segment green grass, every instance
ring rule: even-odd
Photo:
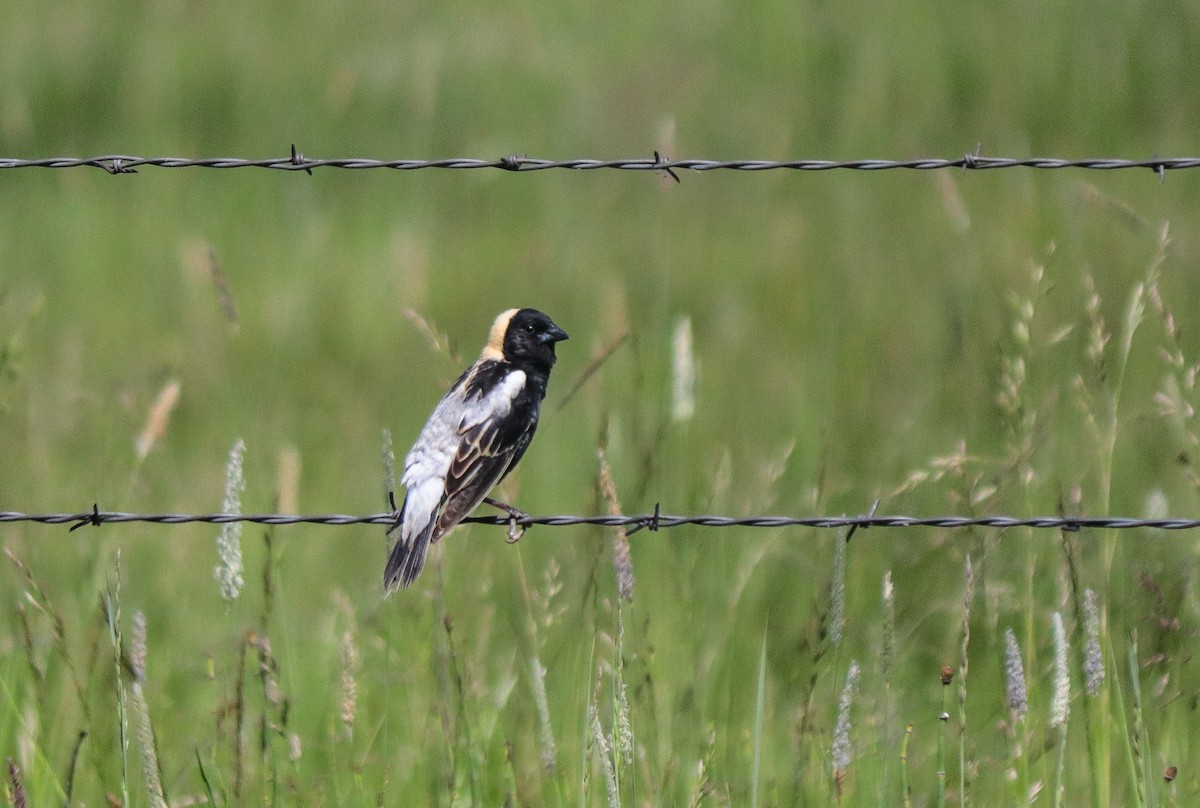
[[[389,428],[401,457],[441,392],[479,348],[493,315],[512,304],[542,307],[569,331],[537,441],[503,493],[533,513],[678,512],[822,514],[881,513],[1197,515],[1199,430],[1191,367],[1200,357],[1198,187],[1192,172],[1085,172],[685,173],[677,184],[635,172],[275,172],[148,169],[118,178],[96,170],[0,171],[0,509],[210,511],[221,507],[229,447],[245,440],[243,510],[368,513],[383,508],[379,435]],[[244,591],[227,603],[215,579],[216,527],[128,525],[78,531],[11,523],[1,527],[0,743],[30,804],[155,804],[152,760],[167,804],[595,805],[1012,804],[1029,796],[1071,804],[1187,805],[1196,798],[1196,672],[1190,643],[1200,621],[1191,533],[897,530],[835,531],[682,528],[630,536],[633,599],[619,598],[610,533],[594,528],[534,528],[513,548],[492,528],[465,527],[436,549],[415,588],[382,600],[382,530],[308,527],[243,530]],[[528,5],[278,3],[264,9],[217,3],[14,5],[0,30],[0,153],[18,157],[106,153],[280,156],[294,143],[309,157],[592,156],[899,158],[961,154],[1142,157],[1196,153],[1200,19],[1193,5],[897,3]],[[690,318],[697,373],[694,415],[672,419],[672,339],[681,317]],[[1053,613],[1061,613],[1069,647],[1071,711],[1053,728]],[[1016,636],[1028,685],[1028,714],[1015,721],[1005,697],[1005,629]],[[134,452],[160,391],[176,380],[180,396],[150,454]],[[1095,591],[1104,680],[1086,690],[1086,590]],[[561,398],[590,361],[627,332],[631,335],[564,407]],[[832,766],[842,691],[850,689],[848,764]],[[237,313],[231,323],[214,280],[214,258]],[[602,447],[616,492],[598,483]],[[435,347],[409,309],[447,340]],[[134,652],[144,614],[145,659]]]

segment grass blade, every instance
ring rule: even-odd
[[[763,728],[764,720],[767,629],[765,626],[760,654],[758,671],[755,716],[753,763],[753,771],[751,787],[751,808],[757,808],[759,796]]]

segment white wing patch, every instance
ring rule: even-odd
[[[513,401],[524,387],[527,379],[525,371],[516,370],[509,373],[501,383],[495,386],[488,395],[470,402],[465,407],[461,423],[464,428],[475,426],[487,420],[507,416],[511,410]]]

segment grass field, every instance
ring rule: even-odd
[[[24,169],[0,172],[0,510],[206,512],[222,509],[232,446],[244,440],[242,512],[371,513],[385,509],[381,436],[389,430],[400,459],[441,393],[480,348],[493,316],[508,306],[538,306],[567,330],[537,441],[500,494],[534,514],[628,512],[821,515],[882,514],[1198,516],[1196,361],[1200,361],[1200,173],[1070,171],[742,173],[589,172],[146,170],[134,175]],[[858,531],[685,527],[633,534],[619,579],[614,530],[536,527],[512,547],[497,527],[465,527],[439,546],[415,587],[383,600],[384,531],[370,527],[247,527],[240,535],[243,588],[226,600],[216,578],[219,527],[131,525],[83,529],[0,523],[0,744],[9,803],[31,805],[1011,805],[1188,806],[1200,796],[1197,548],[1195,532],[878,529]],[[906,158],[962,155],[1150,158],[1197,153],[1200,15],[1195,4],[897,2],[524,4],[394,3],[34,3],[16,0],[0,28],[0,157],[124,154],[269,157],[295,146],[310,157],[491,157]],[[571,398],[566,394],[595,360],[620,344]]]

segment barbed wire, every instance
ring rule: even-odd
[[[132,174],[145,167],[164,168],[209,168],[220,169],[255,168],[312,173],[315,168],[331,168],[351,170],[386,169],[405,171],[428,169],[498,169],[513,172],[543,171],[552,169],[662,171],[679,180],[676,171],[687,170],[701,172],[721,170],[760,171],[784,169],[802,171],[858,170],[871,171],[900,169],[919,170],[949,169],[984,170],[1009,168],[1114,170],[1127,169],[1151,169],[1162,179],[1166,171],[1200,168],[1200,157],[1151,157],[1147,159],[1030,157],[1026,158],[993,157],[981,155],[978,151],[953,158],[925,158],[908,160],[862,159],[841,161],[818,159],[774,160],[756,159],[726,160],[704,159],[671,159],[656,152],[649,158],[602,159],[588,158],[557,160],[511,155],[496,159],[461,158],[425,159],[308,158],[293,147],[289,156],[261,159],[226,157],[208,158],[154,157],[114,154],[90,157],[0,158],[0,169],[40,168],[59,169],[87,167],[98,168],[112,174]]]
[[[738,517],[718,515],[674,515],[662,513],[657,506],[653,513],[615,516],[606,515],[486,516],[468,517],[462,522],[498,526],[508,525],[560,527],[585,525],[656,530],[685,526],[771,528],[797,527],[820,528],[910,528],[925,527],[951,529],[978,527],[1005,529],[1009,528],[1054,529],[1075,532],[1086,529],[1124,529],[1147,528],[1167,530],[1200,529],[1200,519],[1060,516],[1015,517],[1011,516],[934,516],[880,515],[795,517],[770,515]],[[95,505],[91,511],[72,513],[49,513],[37,514],[0,510],[0,523],[26,522],[50,525],[70,525],[72,530],[86,526],[127,523],[145,523],[175,525],[196,523],[223,524],[236,522],[269,525],[291,525],[304,524],[328,526],[371,525],[393,525],[397,514],[387,512],[363,515],[230,514],[226,513],[188,514],[177,513],[143,514],[101,510]]]

